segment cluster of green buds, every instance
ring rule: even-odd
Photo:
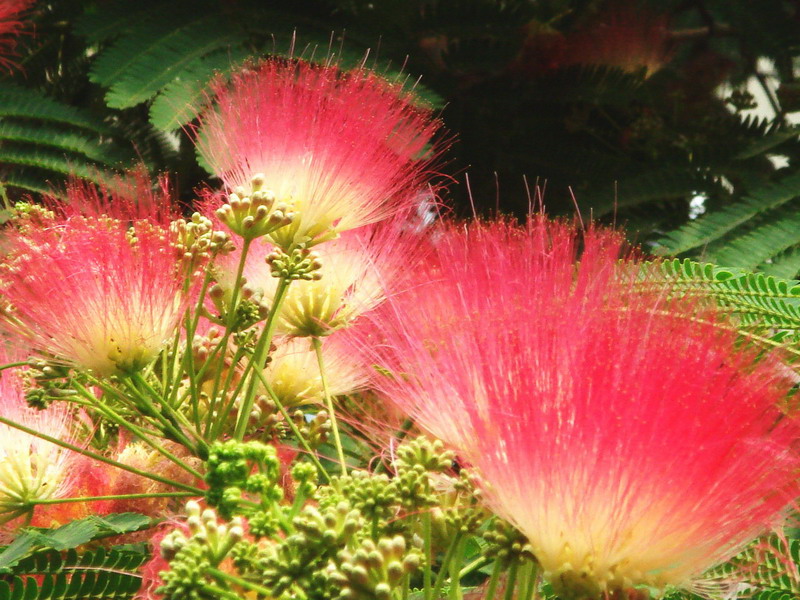
[[[179,530],[174,530],[162,540],[160,550],[162,555],[167,561],[172,561],[177,555],[190,541],[197,542],[203,546],[205,555],[213,562],[218,563],[224,559],[233,546],[243,538],[244,532],[242,518],[234,517],[228,524],[218,523],[218,517],[213,509],[202,510],[200,504],[195,501],[190,501],[186,505],[188,536]]]
[[[163,558],[169,562],[170,570],[161,572],[163,584],[157,591],[166,600],[198,599],[213,597],[214,584],[209,575],[210,570],[219,567],[234,547],[243,540],[244,534],[243,524],[241,518],[234,518],[227,524],[219,523],[216,513],[210,509],[202,510],[198,502],[190,501],[186,506],[188,535],[178,530],[173,531],[163,539],[160,549]]]
[[[174,532],[162,543],[162,552],[171,562],[161,590],[168,600],[177,600],[179,594],[208,588],[208,573],[219,575],[219,564],[236,568],[229,590],[236,587],[236,582],[249,582],[250,589],[274,599],[335,600],[396,598],[421,580],[415,573],[426,562],[420,516],[430,514],[437,503],[440,479],[446,476],[454,489],[465,479],[452,473],[453,455],[438,442],[420,438],[402,444],[396,452],[395,473],[373,473],[355,470],[344,476],[334,477],[328,485],[318,486],[316,466],[300,461],[291,469],[291,484],[282,477],[275,448],[258,442],[220,442],[211,447],[207,464],[208,503],[224,518],[233,520],[220,536],[215,513],[192,505],[189,518],[190,535]],[[527,556],[528,548],[511,527],[497,525],[487,537],[496,555],[510,561],[512,556]],[[230,539],[231,531],[241,526],[240,517],[248,519],[248,538],[242,541],[241,534]]]
[[[263,174],[256,174],[251,180],[251,188],[249,192],[243,188],[238,188],[228,197],[227,202],[216,211],[217,217],[233,232],[248,240],[268,235],[274,231],[291,223],[294,217],[288,204],[277,201],[273,192],[264,188],[265,178]]]
[[[274,447],[254,441],[244,442],[230,440],[216,443],[210,448],[207,462],[206,479],[208,486],[206,497],[209,504],[217,508],[223,517],[230,518],[235,514],[244,514],[248,516],[260,508],[269,508],[283,499],[283,492],[280,486],[280,464]],[[256,503],[248,499],[247,496],[260,498],[260,503]]]
[[[46,408],[54,401],[76,396],[77,392],[71,386],[71,368],[41,359],[31,359],[29,363],[29,368],[21,373],[26,401],[29,406],[38,410],[42,410]]]
[[[246,279],[241,277],[240,297],[236,303],[235,314],[232,327],[232,331],[239,332],[245,330],[268,316],[270,307],[262,301],[251,287],[247,285]],[[217,283],[209,288],[207,296],[212,302],[218,314],[214,316],[207,311],[203,313],[206,318],[220,325],[226,325],[230,309],[232,292]]]
[[[214,230],[211,220],[196,212],[191,215],[191,220],[177,219],[170,224],[170,231],[173,237],[173,245],[178,259],[189,265],[194,265],[198,262],[203,261],[217,254],[232,252],[235,248],[227,233],[219,230]]]
[[[377,543],[370,539],[364,539],[355,551],[343,550],[338,555],[338,565],[329,565],[330,581],[340,589],[338,598],[342,600],[390,600],[395,589],[403,582],[405,577],[417,570],[422,562],[422,554],[417,548],[407,549],[406,541],[400,534],[390,538],[386,537],[380,539]]]
[[[451,470],[455,456],[453,452],[445,449],[440,440],[431,441],[423,436],[409,441],[399,447],[396,452],[395,465],[396,475],[394,483],[404,506],[409,510],[431,507],[437,505],[437,499],[433,493],[434,475],[445,473]]]
[[[259,548],[252,570],[272,593],[274,598],[293,598],[302,597],[326,599],[336,597],[329,581],[329,566],[341,549],[357,542],[356,537],[364,524],[362,516],[346,502],[342,501],[336,506],[318,508],[308,503],[292,521],[289,530],[284,538],[276,538]]]
[[[29,202],[17,202],[11,211],[9,217],[14,226],[21,230],[25,230],[28,227],[39,229],[48,226],[49,222],[55,218],[54,212],[40,205]]]
[[[299,433],[303,436],[310,448],[315,449],[327,442],[332,431],[332,423],[329,415],[326,410],[320,410],[311,418],[307,420],[305,411],[298,409],[292,415],[298,428]]]
[[[488,558],[495,558],[504,564],[509,565],[515,562],[520,563],[531,560],[535,560],[531,546],[521,532],[512,525],[498,517],[493,520],[489,528],[483,535],[487,543],[484,553]]]
[[[266,261],[270,268],[273,277],[289,280],[319,280],[322,276],[321,270],[322,264],[317,253],[306,248],[296,248],[287,253],[277,248],[266,257]]]

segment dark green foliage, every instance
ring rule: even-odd
[[[137,545],[120,546],[107,549],[100,546],[92,550],[76,549],[98,539],[133,532],[151,525],[150,518],[133,513],[120,513],[103,516],[90,516],[51,530],[31,528],[18,535],[12,543],[0,551],[0,598],[12,600],[122,600],[133,597],[140,588],[142,578],[136,571],[149,557],[145,547]]]
[[[74,548],[64,553],[50,550],[39,551],[17,565],[13,575],[0,575],[0,598],[16,600],[121,600],[132,598],[138,591],[141,585],[141,577],[136,571],[149,557],[144,547],[134,548],[129,546],[124,548],[98,549],[79,554]]]
[[[19,573],[20,566],[31,554],[43,549],[51,549],[55,551],[71,550],[89,542],[103,538],[138,531],[151,525],[151,520],[146,516],[134,513],[117,513],[102,517],[93,515],[67,524],[55,529],[30,528],[17,535],[10,545],[0,549],[0,574]]]
[[[131,156],[109,140],[109,128],[83,110],[63,104],[36,91],[8,84],[0,90],[0,185],[9,184],[32,191],[43,192],[50,190],[47,181],[56,181],[71,173],[93,181],[101,181],[105,171],[119,166]]]

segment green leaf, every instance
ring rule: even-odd
[[[47,548],[59,551],[72,549],[91,541],[104,537],[138,531],[149,526],[151,522],[149,517],[135,513],[119,513],[101,517],[92,515],[83,519],[77,520],[55,529],[47,529],[29,528],[17,536],[13,543],[0,552],[0,573],[7,572],[36,549]]]
[[[776,183],[770,183],[750,192],[741,200],[725,208],[708,213],[669,233],[658,241],[660,253],[680,254],[718,239],[762,213],[778,208],[800,195],[800,172],[788,176]]]
[[[786,141],[797,137],[800,133],[800,128],[796,127],[783,128],[775,127],[768,133],[750,144],[736,155],[734,159],[743,160],[755,157],[763,154],[773,149]]]
[[[103,123],[74,107],[66,105],[45,96],[36,91],[4,83],[0,91],[0,118],[13,117],[31,119],[59,123],[90,130],[103,135],[109,131]]]
[[[116,149],[105,144],[101,145],[98,141],[88,135],[71,131],[61,131],[55,128],[42,128],[41,123],[37,126],[26,122],[0,121],[0,144],[4,140],[9,141],[40,145],[80,154],[91,160],[109,165],[123,161],[128,157]]]
[[[188,21],[179,27],[167,20],[160,23],[145,23],[129,31],[110,48],[99,55],[91,72],[91,81],[110,88],[106,98],[107,105],[113,108],[124,108],[134,106],[153,97],[158,91],[196,65],[196,61],[208,53],[238,41],[236,34],[221,25],[223,15],[208,15],[196,21]]]
[[[800,243],[800,213],[793,211],[789,211],[784,214],[780,214],[760,225],[716,251],[707,253],[710,259],[723,264],[733,264],[749,269],[759,268],[766,261]]]
[[[150,123],[159,130],[169,131],[177,129],[189,122],[202,110],[208,100],[206,87],[209,81],[218,73],[228,73],[252,54],[241,46],[216,51],[194,62],[178,77],[165,86],[155,99],[150,109]]]

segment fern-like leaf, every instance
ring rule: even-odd
[[[166,85],[154,100],[150,110],[150,123],[159,130],[168,131],[177,129],[189,122],[201,111],[208,101],[206,86],[216,73],[226,73],[250,56],[250,52],[242,47],[234,47],[230,49],[225,48],[195,61],[177,78]]]
[[[727,269],[708,263],[701,263],[686,259],[675,259],[645,264],[643,268],[643,285],[666,286],[677,294],[709,296],[724,310],[736,316],[738,327],[744,332],[755,335],[762,341],[768,341],[763,335],[777,335],[783,342],[800,340],[800,281],[783,279],[761,273],[752,273],[739,269]]]
[[[11,575],[0,576],[0,598],[27,600],[125,600],[134,596],[141,586],[141,576],[136,571],[149,557],[144,548],[119,547],[108,550],[101,548],[81,554],[74,550],[63,553],[52,550],[39,551],[18,564]]]
[[[76,108],[58,102],[41,94],[37,91],[10,85],[4,83],[0,93],[0,118],[21,118],[30,119],[42,122],[49,122],[72,126],[93,131],[99,134],[105,134],[109,131],[104,124]]]
[[[91,72],[91,81],[110,88],[106,98],[108,106],[115,108],[127,108],[148,100],[162,88],[191,67],[197,67],[196,62],[206,54],[237,41],[236,33],[221,25],[221,15],[211,14],[194,21],[190,20],[178,27],[168,21],[158,24],[148,22],[130,30],[111,47],[99,56]]]
[[[794,173],[779,182],[768,184],[751,192],[743,199],[725,208],[704,215],[669,233],[659,241],[659,252],[666,254],[679,254],[704,245],[716,240],[752,219],[757,215],[780,207],[800,195],[800,173]]]
[[[759,268],[762,264],[785,251],[800,243],[800,213],[793,211],[778,214],[722,247],[720,250],[708,254],[709,258],[721,264],[732,264],[753,270]]]

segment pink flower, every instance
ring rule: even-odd
[[[79,455],[47,441],[4,424],[0,424],[0,524],[4,524],[22,515],[33,511],[35,506],[32,502],[65,497],[73,490],[76,480],[74,468]],[[75,443],[69,411],[65,405],[55,405],[43,411],[37,411],[28,407],[25,401],[20,380],[15,373],[6,370],[0,378],[0,413],[3,417],[23,426],[60,440]],[[3,364],[9,361],[3,355]]]
[[[33,4],[33,0],[3,0],[0,4],[0,67],[12,71],[15,64],[11,57],[14,56],[17,41],[16,38],[22,29],[23,25],[22,21],[20,20],[21,14]]]
[[[397,289],[399,280],[405,278],[405,271],[412,268],[421,258],[420,236],[408,228],[408,222],[403,214],[393,219],[347,232],[314,250],[321,265],[318,271],[319,279],[293,281],[289,288],[280,314],[279,331],[291,336],[302,337],[323,337],[349,326],[362,315],[379,306],[393,289]]]
[[[707,310],[633,289],[630,266],[618,263],[622,241],[615,233],[593,229],[580,236],[571,226],[535,219],[524,229],[501,223],[447,228],[437,242],[437,259],[419,273],[421,285],[391,299],[377,317],[375,338],[384,344],[372,353],[388,373],[375,379],[384,395],[407,411],[420,426],[448,442],[478,473],[489,506],[525,533],[546,577],[559,592],[589,598],[638,587],[699,589],[703,572],[732,556],[757,535],[782,522],[787,505],[800,494],[797,476],[800,460],[793,447],[800,431],[797,422],[777,409],[790,387],[772,358],[755,363],[753,352],[735,347],[735,334],[718,324]],[[578,245],[585,247],[576,264]]]
[[[283,248],[295,243],[318,243],[343,231],[381,220],[410,206],[430,167],[420,160],[440,124],[426,112],[412,105],[410,95],[363,68],[344,74],[334,67],[271,59],[236,73],[230,86],[216,85],[216,106],[201,117],[196,143],[203,158],[230,190],[243,197],[253,194],[252,178],[263,183],[265,197],[274,198],[282,213],[293,213],[293,221],[270,235]],[[437,155],[436,148],[427,153]]]
[[[57,214],[66,218],[80,216],[96,219],[108,217],[121,221],[148,221],[167,228],[173,220],[181,217],[180,211],[172,199],[172,192],[169,177],[165,175],[159,176],[155,186],[151,183],[151,178],[146,166],[140,165],[124,174],[112,176],[105,175],[105,185],[99,186],[88,181],[76,178],[69,180],[66,191],[66,201],[57,197],[46,198],[47,205]]]
[[[90,218],[75,215],[51,220],[48,227],[29,227],[11,238],[12,253],[2,268],[2,298],[13,307],[3,315],[2,328],[47,358],[104,376],[138,370],[149,364],[174,335],[187,301],[187,287],[175,257],[174,247],[166,229],[153,221],[132,219],[133,224],[110,217]],[[74,192],[70,199],[79,203],[87,199]]]

